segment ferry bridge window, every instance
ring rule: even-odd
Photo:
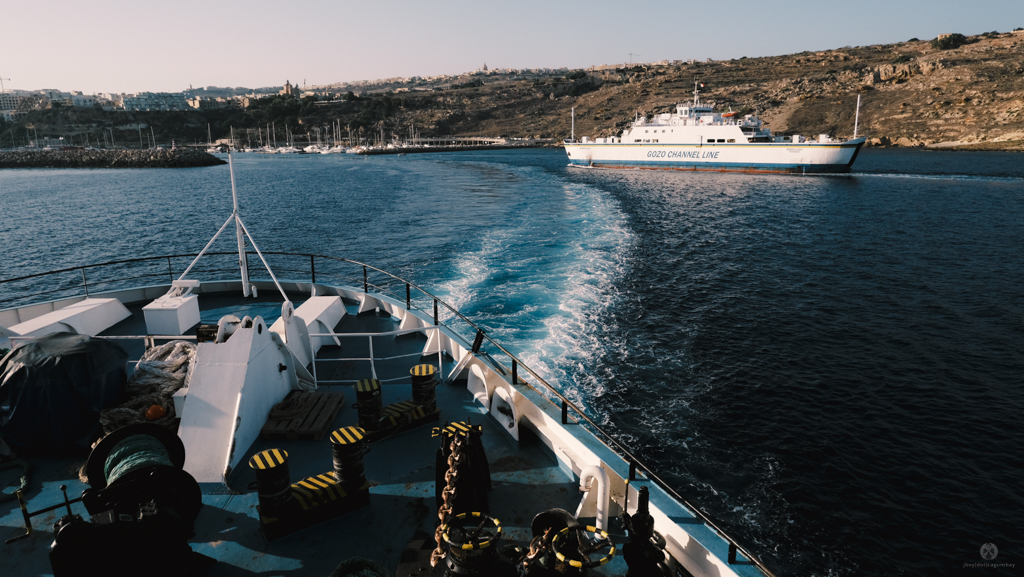
[[[728,141],[726,142],[733,143],[735,142],[735,139],[728,139]]]
[[[720,143],[724,143],[725,141],[725,139],[717,139],[717,142]]]
[[[708,139],[707,142],[710,143],[714,143],[715,141],[715,139]]]

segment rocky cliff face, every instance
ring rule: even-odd
[[[577,99],[577,134],[608,134],[613,128],[606,119],[609,110],[665,111],[674,101],[688,99],[693,76],[708,84],[703,98],[722,107],[757,111],[775,133],[818,134],[824,132],[843,137],[852,137],[858,94],[861,98],[859,134],[875,145],[924,146],[967,146],[997,148],[1021,148],[1024,143],[1024,32],[973,37],[970,43],[953,50],[939,50],[922,41],[774,57],[686,65],[664,70],[650,69],[623,86],[605,86],[602,90]]]
[[[637,114],[663,112],[692,97],[694,78],[707,84],[701,98],[721,108],[757,112],[776,133],[816,135],[822,132],[845,138],[853,136],[857,97],[861,97],[859,135],[878,145],[1024,149],[1024,31],[970,37],[967,44],[952,50],[940,50],[923,41],[777,56],[621,70],[580,89],[570,90],[547,84],[524,88],[513,83],[483,87],[448,96],[454,100],[444,128],[456,133],[499,134],[562,137],[570,135],[570,107],[576,107],[576,135],[596,136],[616,134]],[[407,106],[411,120],[416,110]]]
[[[701,98],[721,109],[757,113],[776,134],[830,135],[845,138],[853,136],[857,97],[861,98],[859,134],[876,145],[1024,149],[1024,31],[968,37],[961,47],[943,50],[916,39],[907,42],[777,56],[659,66],[640,65],[614,70],[578,71],[562,78],[522,79],[507,76],[474,82],[449,90],[371,95],[354,101],[317,103],[314,116],[276,118],[276,127],[281,135],[286,129],[299,140],[333,133],[338,125],[343,138],[400,139],[414,133],[424,137],[454,135],[565,138],[570,135],[570,110],[576,108],[576,135],[597,137],[618,134],[636,115],[670,111],[676,103],[691,100],[695,79],[706,84]],[[264,111],[162,113],[76,112],[29,117],[34,134],[90,134],[96,143],[105,129],[120,142],[130,141],[145,123],[155,125],[158,142],[205,140],[210,124],[224,133],[233,126],[240,145],[256,145],[273,119]],[[19,128],[18,139],[28,134]]]

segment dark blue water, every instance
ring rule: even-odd
[[[642,455],[687,498],[703,507],[780,574],[951,574],[980,561],[981,544],[996,543],[1000,562],[1020,563],[1022,497],[1021,416],[1024,412],[1024,163],[1020,154],[871,151],[862,152],[853,175],[833,177],[760,176],[568,169],[561,151],[522,151],[386,157],[244,155],[235,159],[244,217],[261,249],[327,253],[376,264],[436,290],[556,384]],[[118,258],[198,251],[231,213],[227,168],[188,170],[41,170],[0,172],[1,278]],[[233,236],[217,248],[231,251]]]

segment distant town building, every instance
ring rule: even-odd
[[[0,110],[7,111],[16,110],[21,103],[27,98],[27,95],[16,93],[6,92],[4,93],[0,93]]]
[[[280,95],[295,96],[295,87],[291,85],[289,81],[286,80],[286,82],[283,88],[279,93]]]
[[[92,95],[84,95],[83,93],[76,91],[77,92],[72,92],[71,97],[72,106],[80,108],[93,108],[97,106],[98,101],[96,97]]]
[[[222,97],[212,98],[193,97],[186,100],[189,107],[194,109],[211,110],[237,108],[243,106],[243,100],[247,97],[226,98]]]
[[[143,93],[127,94],[121,96],[121,109],[142,111],[151,110],[186,110],[189,106],[183,93],[159,93],[141,92]]]
[[[32,110],[46,108],[49,104],[49,100],[39,91],[8,90],[0,94],[0,114],[6,121],[11,122],[26,115]]]

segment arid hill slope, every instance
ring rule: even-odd
[[[668,111],[678,102],[691,100],[695,80],[706,84],[701,99],[724,109],[758,113],[776,134],[853,136],[857,96],[861,97],[859,133],[875,145],[1024,149],[1024,30],[959,38],[964,44],[952,49],[938,49],[928,40],[768,57],[661,65],[637,65],[617,69],[572,71],[563,76],[469,75],[467,82],[423,91],[415,86],[389,86],[358,98],[329,95],[299,99],[275,96],[258,101],[248,109],[177,112],[107,112],[69,108],[36,111],[0,135],[5,145],[27,140],[31,136],[70,136],[73,143],[103,143],[108,136],[120,144],[145,141],[147,127],[156,142],[193,143],[235,134],[240,146],[258,146],[271,127],[277,131],[276,141],[282,143],[291,135],[297,141],[316,141],[318,136],[394,140],[410,136],[501,136],[561,139],[570,136],[570,109],[576,108],[576,136],[605,136],[619,133],[637,115]]]
[[[408,95],[400,113],[403,126],[415,122],[420,131],[462,134],[563,137],[570,135],[570,108],[576,107],[576,135],[598,136],[618,133],[634,115],[667,111],[677,102],[691,99],[695,78],[706,84],[702,98],[724,108],[758,112],[774,132],[814,135],[824,132],[843,137],[853,136],[857,95],[861,95],[860,134],[875,144],[909,146],[980,145],[984,147],[1013,148],[1024,146],[1024,31],[969,37],[967,45],[947,50],[934,49],[927,40],[781,56],[659,66],[646,66],[592,74],[583,79],[542,82],[509,82],[422,96]]]

